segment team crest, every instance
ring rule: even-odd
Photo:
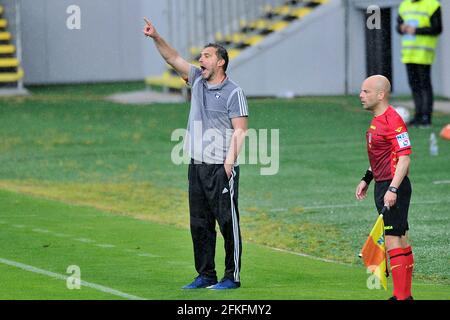
[[[215,94],[216,99],[219,99],[221,95],[219,91],[218,93]]]

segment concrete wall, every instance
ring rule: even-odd
[[[449,1],[441,1],[442,5],[443,22],[444,26],[443,25],[444,31],[443,36],[441,36],[440,54],[442,62],[441,65],[441,84],[442,88],[440,92],[444,96],[450,98],[450,45],[450,5]]]
[[[344,41],[344,11],[339,1],[333,1],[331,5],[316,10],[301,21],[295,22],[280,33],[273,34],[260,44],[251,48],[230,63],[230,76],[243,87],[246,93],[251,96],[267,96],[292,94],[299,95],[331,95],[342,94],[345,89],[345,49],[343,45]]]
[[[161,74],[165,69],[165,64],[154,47],[153,42],[142,35],[143,16],[148,16],[155,24],[161,34],[167,38],[171,35],[176,39],[186,30],[168,30],[168,0],[17,0],[21,2],[23,62],[25,73],[25,84],[60,83],[107,81],[142,80],[147,76]],[[265,96],[292,93],[300,95],[311,94],[323,95],[345,93],[346,89],[353,94],[358,93],[362,81],[366,76],[365,43],[365,11],[369,5],[392,6],[392,21],[396,21],[397,7],[401,0],[347,0],[350,5],[348,20],[349,47],[345,47],[345,27],[346,21],[344,0],[331,0],[329,5],[320,8],[301,21],[295,22],[282,32],[272,35],[261,44],[246,51],[230,64],[229,75],[243,86],[248,95]],[[442,1],[445,34],[441,36],[436,61],[433,67],[433,81],[436,94],[450,97],[450,60],[445,57],[450,57],[450,37],[444,36],[450,32],[450,1]],[[395,94],[410,94],[405,68],[400,59],[400,36],[395,32],[393,24],[393,68]],[[68,15],[66,10],[69,5],[78,5],[81,9],[81,30],[70,30],[65,26]],[[184,51],[183,45],[175,46],[177,50]]]
[[[150,74],[159,74],[165,69],[153,47],[153,43],[142,35],[143,22],[142,18],[145,14],[154,21],[163,34],[167,28],[164,13],[166,1],[126,0],[21,0],[23,64],[26,73],[25,78],[25,84],[106,81],[133,80],[142,79]],[[66,21],[69,16],[66,12],[68,5],[78,5],[81,10],[81,30],[69,30],[66,26]]]
[[[350,26],[352,43],[351,48],[351,61],[365,64],[365,57],[362,53],[364,49],[365,43],[364,32],[361,28],[363,13],[369,5],[377,5],[381,7],[390,7],[392,10],[392,34],[393,80],[394,94],[407,95],[411,93],[408,83],[406,69],[404,65],[401,61],[401,37],[395,29],[398,12],[398,7],[402,0],[351,0]],[[435,62],[432,67],[432,78],[435,94],[450,97],[450,63],[446,57],[450,56],[450,38],[447,36],[450,31],[450,1],[441,1],[444,27],[444,32],[440,37],[439,45],[437,49]],[[351,92],[355,93],[359,91],[359,87],[362,80],[365,76],[365,70],[353,66],[349,76],[351,85]]]

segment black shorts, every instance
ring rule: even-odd
[[[385,235],[402,236],[409,230],[408,219],[408,213],[412,190],[410,180],[406,177],[405,177],[398,189],[396,204],[387,211],[384,215]],[[379,213],[380,213],[384,205],[384,197],[392,180],[388,180],[386,181],[376,182],[374,192],[375,203]]]

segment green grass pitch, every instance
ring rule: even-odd
[[[189,104],[126,106],[104,101],[104,95],[118,91],[137,89],[139,84],[121,85],[69,86],[34,88],[32,97],[0,98],[0,299],[125,299],[127,295],[149,299],[385,299],[390,296],[391,284],[388,291],[367,289],[366,282],[368,276],[357,256],[376,218],[371,189],[365,202],[354,201],[354,189],[368,165],[365,148],[364,133],[370,121],[370,114],[362,110],[357,97],[308,97],[290,100],[258,99],[249,101],[250,127],[257,129],[280,129],[280,168],[275,176],[260,176],[260,169],[265,165],[241,165],[240,192],[241,227],[244,241],[242,273],[242,288],[230,292],[184,291],[179,288],[194,278],[192,246],[188,229],[187,170],[186,165],[176,166],[170,161],[170,153],[176,142],[169,141],[173,129],[186,127]],[[410,232],[416,263],[413,291],[416,299],[450,299],[450,248],[449,226],[450,184],[435,182],[450,180],[450,142],[439,139],[440,154],[436,157],[429,156],[428,141],[431,130],[410,128],[413,151],[410,178],[414,187],[410,214]],[[66,272],[69,265],[80,266],[82,280],[92,285],[69,291],[64,280],[49,275],[71,276]],[[434,132],[450,121],[450,115],[435,113]],[[219,240],[216,261],[219,277],[223,270],[223,249]]]

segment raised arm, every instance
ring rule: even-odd
[[[176,70],[183,79],[187,80],[190,70],[190,64],[184,59],[180,56],[178,52],[167,43],[158,33],[155,28],[147,18],[143,18],[146,24],[143,31],[144,35],[153,39],[154,42],[157,49],[166,62]]]

